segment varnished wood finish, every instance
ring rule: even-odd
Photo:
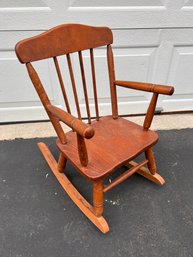
[[[142,126],[136,124],[123,118],[113,119],[111,115],[106,117],[102,117],[97,123],[96,121],[91,123],[92,127],[95,132],[94,136],[88,140],[85,140],[88,156],[89,161],[87,166],[85,167],[82,166],[79,160],[78,150],[76,137],[76,133],[71,131],[66,134],[67,139],[68,143],[64,145],[57,141],[57,145],[61,152],[63,152],[67,159],[69,159],[81,174],[82,174],[88,179],[92,180],[96,180],[107,176],[113,172],[125,162],[133,159],[158,141],[158,137],[157,133],[149,130],[145,131]]]
[[[143,126],[145,130],[148,130],[150,127],[153,119],[154,113],[155,110],[158,97],[158,94],[157,93],[153,93],[153,95],[148,109],[146,115]]]
[[[57,58],[57,57],[52,58],[54,59],[54,61],[58,77],[60,83],[61,89],[65,103],[67,110],[68,113],[71,113],[69,104],[68,99],[64,85],[61,73],[59,66],[59,64]]]
[[[46,106],[46,107],[49,112],[50,113],[55,117],[62,121],[67,125],[70,127],[80,135],[83,137],[88,139],[94,136],[94,131],[92,127],[84,123],[80,120],[76,118],[72,115],[53,105],[50,104]]]
[[[92,48],[90,50],[91,69],[92,73],[93,90],[94,96],[95,105],[96,117],[97,122],[99,119],[99,112],[98,103],[97,94],[96,79],[95,71],[94,56],[94,52]]]
[[[97,180],[93,182],[93,205],[94,211],[97,217],[98,217],[102,216],[103,210],[103,184],[102,180]]]
[[[90,111],[88,97],[86,82],[84,68],[83,62],[82,53],[80,50],[78,53],[79,57],[79,61],[80,65],[81,73],[84,92],[85,101],[87,113],[88,121],[89,125],[91,122]]]
[[[88,165],[88,156],[87,149],[85,143],[85,141],[83,137],[77,133],[77,146],[79,155],[79,159],[82,166],[85,167]]]
[[[108,63],[109,77],[110,87],[111,97],[112,113],[113,118],[116,119],[118,118],[118,113],[117,98],[116,87],[114,86],[115,76],[114,65],[114,61],[112,49],[111,45],[108,45],[107,48],[107,59]]]
[[[148,165],[147,163],[150,172],[153,174],[155,174],[157,171],[155,160],[154,155],[152,148],[148,148],[145,152],[146,159],[148,160]]]
[[[106,221],[103,216],[97,217],[94,210],[92,205],[90,205],[76,189],[69,180],[66,176],[65,174],[59,172],[58,170],[57,163],[55,159],[49,150],[47,146],[43,143],[38,143],[38,146],[42,153],[50,168],[63,188],[72,200],[85,215],[102,233],[106,233],[109,231],[109,227]]]
[[[66,57],[67,57],[67,61],[70,75],[72,86],[74,97],[75,102],[78,116],[79,119],[81,119],[81,114],[80,110],[78,97],[76,87],[74,76],[72,68],[71,59],[69,54],[67,54]]]
[[[160,94],[172,95],[174,91],[173,87],[147,83],[115,80],[114,64],[112,46],[113,39],[111,29],[104,27],[95,27],[77,24],[63,24],[37,36],[20,41],[16,46],[16,53],[20,61],[26,64],[29,75],[44,107],[51,121],[58,136],[56,143],[60,152],[58,162],[54,158],[45,144],[39,143],[38,145],[48,164],[61,185],[73,201],[98,229],[105,233],[109,231],[108,225],[102,215],[103,211],[103,194],[129,177],[133,174],[137,173],[158,184],[163,185],[165,181],[157,172],[155,161],[152,148],[158,140],[158,136],[156,132],[149,130],[153,117],[158,96]],[[119,117],[118,112],[117,96],[116,87],[118,86],[145,91],[154,93],[147,112],[143,127],[134,123]],[[97,90],[93,48],[102,46],[107,47],[107,60],[110,86],[112,110],[112,116],[99,117],[99,112],[97,96]],[[47,58],[53,58],[61,89],[66,106],[67,112],[51,104],[40,80],[38,74],[32,66],[31,62]],[[86,201],[70,182],[64,173],[67,160],[87,179],[92,181],[93,187],[93,206]],[[81,114],[75,80],[75,75],[73,71],[70,54],[75,52],[79,53],[78,54],[79,61],[88,120],[88,125],[81,120]],[[59,55],[66,55],[68,68],[70,76],[78,118],[71,115],[70,104],[66,93],[67,91],[64,84],[62,75],[57,58]],[[86,77],[86,73],[84,69],[82,53],[83,50],[89,50],[94,100],[96,115],[96,120],[91,121],[91,117],[87,90]],[[124,165],[130,168],[111,183],[103,188],[103,179],[116,171],[117,168]],[[138,164],[132,160],[142,153],[145,153],[146,160]],[[59,122],[63,122],[71,128],[72,130],[65,134]],[[147,164],[148,168],[143,167]]]
[[[63,24],[36,36],[20,41],[16,46],[16,53],[20,62],[25,63],[31,62],[44,59],[53,57],[84,50],[98,47],[106,45],[111,44],[113,40],[112,33],[110,29],[106,27],[94,27],[78,24]]]
[[[130,169],[126,171],[118,177],[112,181],[109,185],[105,186],[103,191],[106,192],[110,190],[111,189],[124,181],[136,172],[137,172],[137,170],[144,166],[148,161],[149,160],[144,160],[144,161],[140,163],[134,167],[133,167]]]
[[[159,94],[172,95],[174,92],[174,87],[170,86],[160,85],[148,83],[141,82],[125,81],[114,81],[114,85],[115,85],[128,88],[150,92],[156,93]]]

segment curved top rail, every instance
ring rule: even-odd
[[[17,56],[21,63],[26,63],[48,58],[66,54],[93,48],[111,44],[113,41],[112,31],[107,27],[97,27],[78,24],[62,24],[36,36],[23,40],[17,43],[15,49]]]

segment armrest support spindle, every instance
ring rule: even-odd
[[[86,147],[84,138],[77,133],[77,142],[78,148],[79,158],[82,165],[82,166],[86,167],[88,164],[88,156],[87,149]]]
[[[153,118],[156,105],[158,97],[158,94],[157,93],[153,93],[153,95],[147,111],[143,125],[143,127],[146,131],[147,130],[150,128]]]

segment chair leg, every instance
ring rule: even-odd
[[[94,181],[93,184],[93,206],[94,212],[97,217],[100,217],[102,215],[103,211],[103,184],[102,180],[97,180],[99,181]]]
[[[88,203],[72,184],[69,180],[64,173],[60,173],[58,169],[58,165],[55,159],[48,148],[44,143],[38,143],[38,146],[40,149],[50,168],[63,188],[72,200],[92,223],[103,233],[107,233],[109,231],[109,227],[106,221],[102,215],[101,210],[100,208],[97,208],[98,217],[95,213],[96,209]],[[98,200],[94,200],[95,203]],[[96,183],[95,186],[96,188]]]
[[[149,148],[149,149],[145,151],[145,155],[147,160],[148,160],[147,167],[148,165],[149,171],[152,172],[150,173],[154,175],[157,171],[156,164],[153,151],[152,148]]]
[[[63,172],[66,165],[67,160],[66,159],[62,153],[60,153],[58,161],[58,170],[61,174]]]

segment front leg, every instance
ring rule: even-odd
[[[98,180],[93,182],[93,209],[96,216],[99,217],[102,215],[103,211],[103,184],[102,180]]]
[[[106,233],[109,231],[109,227],[106,221],[102,215],[103,209],[103,204],[100,203],[104,201],[101,197],[102,181],[95,183],[94,188],[94,194],[95,196],[93,197],[94,207],[87,202],[85,198],[81,195],[71,182],[64,173],[59,172],[58,168],[58,164],[48,148],[44,143],[38,143],[38,147],[39,147],[49,166],[59,182],[71,199],[77,206],[85,215],[102,233]]]

